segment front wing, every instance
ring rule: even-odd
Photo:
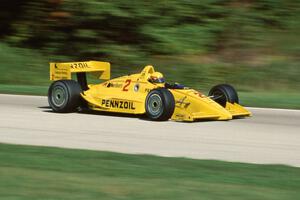
[[[220,105],[208,97],[194,90],[170,90],[174,96],[175,100],[175,108],[174,112],[172,116],[172,120],[179,121],[185,121],[208,120],[229,120],[234,118],[241,117],[251,116],[251,112],[250,112],[242,106],[236,103],[231,103],[227,102],[225,108]]]

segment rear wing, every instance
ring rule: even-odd
[[[99,79],[103,79],[106,80],[110,79],[110,63],[106,62],[94,61],[87,61],[85,62],[76,62],[56,63],[50,63],[50,80],[54,81],[57,80],[67,79],[71,79],[71,74],[74,73],[86,73],[86,72],[95,74]]]
[[[71,73],[75,73],[77,77],[77,80],[83,90],[87,90],[88,89],[87,82],[86,73],[91,73],[95,75],[100,79],[106,80],[110,79],[110,63],[106,62],[94,61],[86,61],[82,62],[77,62],[55,63],[50,63],[50,80],[54,81],[61,80],[68,80],[72,79]]]

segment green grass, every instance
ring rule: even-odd
[[[35,95],[46,95],[48,90],[48,86],[44,86],[26,85],[12,85],[0,84],[0,93],[7,94],[18,94]]]
[[[255,107],[278,108],[279,108],[300,109],[300,93],[294,93],[280,92],[274,93],[258,92],[239,92],[240,100],[241,103],[248,106]]]
[[[221,200],[247,199],[278,200],[289,199],[294,200],[300,196],[300,168],[278,165],[262,165],[235,163],[207,160],[198,160],[182,158],[169,158],[145,155],[131,155],[97,151],[78,150],[55,148],[0,144],[0,199],[10,200],[60,199],[123,199],[137,200],[146,199],[217,199]]]
[[[43,85],[47,84],[49,77],[49,64],[50,60],[36,51],[22,48],[12,47],[3,43],[0,43],[0,58],[1,62],[0,69],[0,84],[19,85]]]

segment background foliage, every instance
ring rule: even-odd
[[[145,65],[150,63],[166,74],[169,81],[179,81],[190,86],[207,89],[213,84],[224,82],[235,84],[241,91],[298,91],[300,87],[299,49],[300,17],[299,1],[287,0],[283,1],[277,0],[164,0],[139,1],[105,0],[79,0],[75,1],[67,0],[4,0],[0,9],[0,49],[1,69],[0,84],[27,85],[48,85],[48,62],[53,61],[87,60],[91,59],[108,61],[112,63],[114,76],[138,71]]]

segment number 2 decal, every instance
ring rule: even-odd
[[[124,85],[122,90],[124,91],[128,91],[128,88],[131,82],[130,78],[129,80],[128,78],[125,82],[125,85]]]

